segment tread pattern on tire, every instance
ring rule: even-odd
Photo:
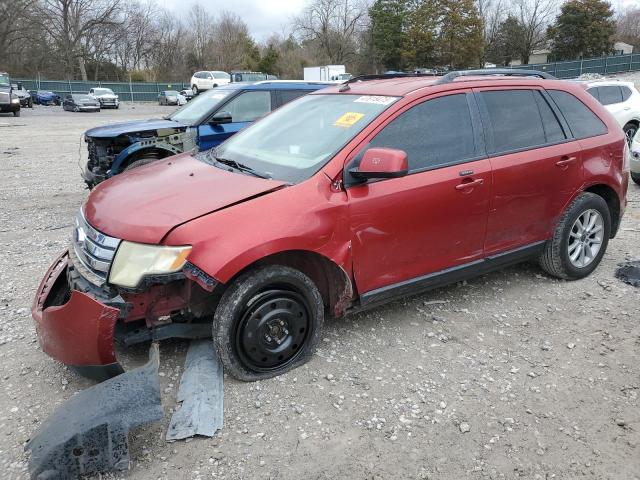
[[[543,252],[540,255],[538,260],[541,267],[547,274],[563,279],[570,279],[573,277],[567,273],[562,263],[561,248],[568,220],[573,215],[575,206],[591,199],[597,199],[604,202],[603,198],[591,192],[581,192],[569,205],[562,214],[557,224],[552,238],[546,242]]]

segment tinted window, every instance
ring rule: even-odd
[[[602,135],[607,133],[607,129],[604,123],[585,105],[573,95],[563,91],[557,90],[548,90],[548,92],[564,116],[575,138],[579,139]]]
[[[599,95],[600,102],[604,105],[609,105],[622,102],[622,95],[621,90],[619,86],[602,86],[598,87]]]
[[[504,90],[502,91],[490,91],[482,92],[481,95],[485,103],[493,131],[495,153],[500,153],[539,146],[547,143],[543,126],[537,103],[532,90]]]
[[[622,96],[622,101],[625,101],[629,99],[632,94],[632,92],[630,88],[625,86],[621,86]]]
[[[372,140],[369,147],[385,147],[399,149],[404,151],[408,154],[409,167],[411,171],[419,170],[463,161],[477,156],[474,141],[473,129],[466,94],[456,94],[431,100],[418,105],[403,113],[388,125]]]
[[[556,143],[564,140],[567,138],[556,115],[543,96],[538,90],[534,94],[536,99],[542,121],[545,134],[546,142],[548,144]]]
[[[249,91],[241,94],[233,99],[221,109],[230,113],[232,117],[232,122],[238,122],[253,121],[271,111],[271,91]]]
[[[596,87],[591,87],[593,88],[590,88],[586,91],[589,93],[595,98],[599,101],[600,101],[598,88]]]
[[[309,92],[305,90],[280,90],[281,106],[304,95]]]

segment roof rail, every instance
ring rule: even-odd
[[[448,73],[438,80],[435,84],[445,84],[454,81],[456,78],[466,76],[509,76],[532,77],[537,77],[543,79],[557,79],[552,75],[542,71],[522,69],[478,69],[474,70],[456,71]]]
[[[438,75],[434,73],[406,73],[401,72],[397,73],[371,74],[357,76],[352,78],[341,84],[339,91],[346,91],[350,89],[349,84],[355,82],[375,80],[379,80],[395,78],[418,77],[437,77]]]

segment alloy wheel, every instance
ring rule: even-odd
[[[591,264],[597,256],[601,248],[603,242],[604,222],[602,215],[598,210],[590,209],[583,212],[575,221],[569,233],[569,239],[567,247],[570,262],[577,268],[584,268]]]

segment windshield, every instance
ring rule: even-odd
[[[0,73],[0,86],[9,86],[10,84],[10,80],[8,75]]]
[[[92,100],[89,96],[84,94],[80,94],[80,95],[75,94],[71,97],[75,100]]]
[[[219,87],[215,89],[205,91],[194,98],[166,118],[190,126],[195,126],[219,104],[227,97],[237,90],[233,88],[224,89]]]
[[[114,95],[114,93],[111,89],[105,88],[96,88],[94,89],[93,90],[95,95]]]
[[[165,95],[168,96],[177,96],[178,94],[178,92],[176,91],[165,91]]]
[[[211,72],[214,78],[217,79],[224,79],[228,80],[230,79],[230,75],[228,73],[224,72]]]
[[[286,105],[225,142],[212,153],[216,158],[230,160],[272,177],[294,183],[300,182],[312,175],[383,111],[396,101],[398,97],[365,96],[345,94],[327,94],[306,96]]]

